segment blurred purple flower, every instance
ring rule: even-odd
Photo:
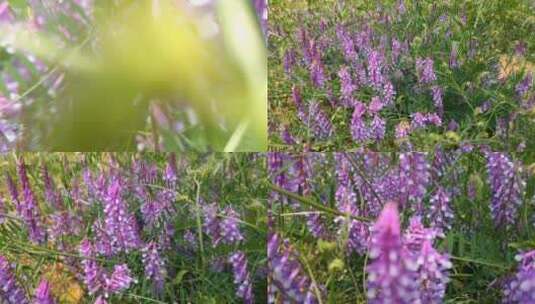
[[[212,244],[214,248],[217,245],[220,239],[220,231],[221,227],[220,224],[220,220],[217,216],[218,209],[216,202],[211,204],[207,204],[203,206],[203,214],[204,220],[203,227],[206,234],[212,239]]]
[[[160,255],[157,243],[153,242],[149,242],[142,250],[142,259],[144,266],[145,276],[152,284],[156,292],[159,293],[163,291],[166,273],[165,264]]]
[[[336,33],[338,38],[341,43],[342,50],[346,61],[351,63],[357,59],[357,54],[355,48],[354,42],[352,38],[350,33],[348,33],[346,29],[343,25],[339,24],[336,28]]]
[[[356,87],[353,83],[350,72],[349,68],[347,66],[343,66],[338,72],[338,77],[340,78],[341,88],[341,97],[344,102],[345,107],[346,106],[350,106],[351,104],[352,94]]]
[[[496,226],[504,226],[508,228],[514,224],[518,213],[518,209],[522,203],[523,194],[526,183],[522,177],[521,172],[521,167],[513,162],[505,153],[497,152],[486,152],[485,155],[487,159],[487,168],[492,196],[491,199],[491,208],[492,216]]]
[[[127,265],[125,263],[120,265],[115,265],[113,272],[110,277],[105,279],[106,285],[105,293],[116,293],[128,289],[130,285],[134,280],[132,277]]]
[[[433,66],[433,60],[430,58],[420,59],[422,58],[417,58],[416,61],[416,71],[418,76],[418,80],[420,84],[428,84],[433,82],[436,81],[436,77]]]
[[[410,207],[418,212],[423,212],[421,202],[426,193],[426,189],[431,180],[430,167],[429,163],[427,161],[425,153],[413,152],[401,153],[399,157],[399,181],[400,183],[399,188],[402,195],[400,203],[403,207],[410,201],[416,204]]]
[[[354,107],[354,111],[352,115],[351,126],[351,133],[354,140],[358,142],[364,142],[370,138],[370,130],[366,125],[363,117],[366,111],[366,106],[360,102],[356,102]]]
[[[513,278],[508,282],[506,284],[503,291],[504,295],[503,303],[517,304],[526,303],[532,303],[534,299],[535,289],[535,250],[531,250],[517,255],[516,258],[519,263],[519,268]]]
[[[236,295],[244,300],[244,304],[250,304],[254,303],[254,300],[252,292],[252,283],[250,278],[250,274],[247,269],[247,259],[245,255],[242,251],[237,251],[229,256],[229,261],[232,265],[234,276],[234,283],[238,286],[236,291]]]
[[[382,57],[379,52],[375,50],[371,50],[368,55],[367,61],[368,63],[368,79],[371,85],[377,90],[381,91],[383,87],[384,79],[382,72]]]
[[[372,133],[374,139],[378,141],[382,140],[383,139],[385,135],[386,123],[384,119],[378,114],[374,115],[374,116],[370,126]]]
[[[515,89],[519,97],[523,98],[526,94],[531,88],[533,84],[533,76],[532,72],[528,72],[521,82],[518,83]]]
[[[39,285],[34,292],[35,297],[34,298],[33,303],[36,304],[53,304],[57,302],[53,299],[51,292],[51,286],[46,280],[42,280]]]
[[[270,271],[270,285],[269,289],[273,292],[279,292],[282,300],[288,302],[314,304],[319,303],[313,291],[315,287],[309,277],[305,274],[297,257],[295,256],[296,252],[290,248],[286,241],[282,244],[279,234],[274,234],[268,235],[267,251],[268,255],[268,268]]]
[[[111,239],[112,246],[114,253],[117,253],[123,251],[129,252],[130,250],[139,248],[142,243],[139,234],[139,230],[137,222],[133,214],[130,213],[126,204],[123,198],[123,186],[119,177],[115,175],[108,186],[103,202],[105,218],[104,225],[107,232]]]
[[[451,230],[451,226],[454,216],[450,204],[451,201],[450,196],[441,185],[438,188],[432,196],[430,200],[430,209],[427,215],[428,219],[433,223],[433,227],[435,227],[443,231]]]
[[[329,118],[325,112],[321,108],[319,102],[311,102],[309,109],[310,125],[313,131],[315,136],[321,139],[325,139],[331,136],[333,132],[333,127],[331,122]]]
[[[4,301],[8,304],[30,304],[25,294],[24,290],[18,283],[13,273],[12,272],[12,268],[9,262],[2,256],[0,256],[0,300]]]
[[[18,170],[20,181],[22,185],[23,199],[18,209],[19,214],[24,221],[29,233],[29,239],[35,243],[43,243],[45,239],[45,233],[42,227],[40,216],[41,217],[40,209],[30,185],[30,183],[26,171],[26,166],[23,159],[20,157],[18,164]]]
[[[452,266],[448,256],[438,253],[432,246],[432,241],[426,238],[423,242],[421,251],[417,258],[418,272],[418,282],[420,287],[421,299],[422,303],[438,304],[443,302],[447,285],[449,281],[448,271]]]
[[[283,61],[283,65],[284,69],[287,74],[291,74],[293,70],[293,68],[296,64],[297,60],[296,59],[296,53],[293,49],[289,49],[285,51]]]
[[[366,269],[368,273],[368,283],[367,296],[369,303],[373,304],[378,303],[414,303],[419,299],[420,295],[417,280],[416,265],[402,246],[399,217],[396,205],[393,203],[387,203],[383,209],[373,228],[370,246],[369,255],[371,261]]]
[[[441,87],[437,85],[436,85],[432,87],[432,95],[435,108],[439,116],[443,116],[443,110],[444,112],[443,103],[443,91]]]
[[[240,221],[238,213],[231,207],[227,206],[224,211],[224,218],[220,222],[220,236],[217,242],[218,244],[219,240],[226,244],[230,244],[237,243],[243,240],[244,238],[239,228],[239,221]]]

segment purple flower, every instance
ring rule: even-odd
[[[141,244],[137,222],[133,214],[130,213],[123,198],[123,186],[119,177],[117,176],[112,178],[110,185],[108,186],[106,194],[103,201],[105,218],[104,225],[107,232],[111,239],[112,246],[114,253],[125,251],[127,252],[133,249],[137,249]]]
[[[423,225],[419,216],[412,216],[409,222],[409,225],[405,231],[403,238],[403,243],[405,247],[412,254],[419,254],[422,249],[423,242],[427,240],[433,241],[435,238],[444,236],[443,232],[439,229],[435,228],[425,228]]]
[[[384,81],[384,78],[382,72],[382,58],[379,52],[375,51],[376,50],[371,50],[368,55],[368,78],[371,85],[377,90],[382,90]]]
[[[313,291],[315,287],[310,279],[303,270],[294,250],[293,250],[285,239],[281,245],[281,240],[279,235],[274,233],[268,236],[267,252],[268,254],[268,267],[271,279],[269,288],[271,293],[280,293],[280,300],[288,302],[315,304],[318,302]]]
[[[286,50],[284,54],[283,63],[284,69],[287,74],[290,74],[292,71],[296,63],[296,52],[292,49],[288,49],[290,50]]]
[[[197,238],[191,230],[187,230],[184,234],[184,236],[183,236],[186,243],[189,247],[193,249],[197,248]]]
[[[312,82],[316,88],[323,88],[324,85],[326,81],[326,78],[323,64],[319,55],[313,59],[309,67],[310,76],[312,81]]]
[[[48,172],[47,166],[43,165],[42,169],[42,173],[45,189],[45,197],[48,202],[56,209],[62,208],[63,204],[63,201],[60,193],[56,191],[54,183]]]
[[[12,268],[9,262],[2,256],[0,256],[0,300],[4,301],[8,304],[28,304],[29,302],[25,294],[24,289],[19,285],[14,276],[12,272]]]
[[[379,97],[375,96],[376,97],[372,97],[372,99],[368,107],[368,109],[370,113],[375,114],[379,113],[379,111],[381,111],[384,106],[384,104]]]
[[[103,296],[99,296],[96,300],[94,304],[108,304],[108,303]]]
[[[503,292],[504,296],[503,302],[512,304],[531,303],[533,302],[535,293],[535,250],[525,252],[518,255],[516,257],[520,264],[519,268],[514,276],[506,285]]]
[[[355,103],[354,111],[352,116],[351,125],[351,133],[354,140],[358,142],[364,142],[370,138],[370,132],[364,121],[363,117],[365,113],[366,109],[365,105],[359,101]]]
[[[146,278],[153,283],[153,287],[157,292],[161,292],[164,287],[164,282],[166,274],[165,266],[164,262],[160,256],[158,249],[157,243],[151,242],[142,249],[142,258],[144,266],[145,274]]]
[[[394,88],[391,82],[387,80],[384,84],[382,90],[382,96],[385,102],[385,105],[392,105],[394,102],[395,93]]]
[[[239,217],[238,213],[229,206],[227,206],[224,211],[224,218],[220,222],[220,237],[217,239],[221,239],[222,243],[229,244],[237,243],[244,239],[244,238],[239,229]]]
[[[403,206],[410,201],[416,204],[413,208],[419,212],[422,212],[421,200],[422,200],[426,193],[426,189],[431,180],[430,167],[426,159],[425,153],[412,152],[408,153],[402,153],[399,157],[399,179],[400,183],[399,187],[402,195],[401,204]]]
[[[426,238],[423,242],[421,251],[417,257],[418,273],[418,282],[420,286],[421,299],[422,303],[434,303],[438,304],[443,302],[447,285],[449,281],[448,271],[452,266],[448,256],[438,253],[432,246],[432,241]]]
[[[430,209],[427,215],[428,219],[432,222],[434,227],[438,228],[444,231],[451,229],[451,223],[454,219],[454,215],[451,209],[450,204],[450,195],[442,188],[444,187],[439,186],[435,193],[432,196],[430,200]]]
[[[134,280],[131,275],[130,271],[125,263],[120,265],[115,265],[113,272],[110,277],[105,278],[106,288],[106,293],[116,293],[128,289],[130,285]]]
[[[433,66],[433,60],[430,58],[420,59],[422,58],[417,58],[416,61],[416,71],[418,76],[418,80],[420,84],[428,84],[433,82],[436,81],[436,77]]]
[[[531,88],[533,84],[533,77],[532,72],[528,72],[526,76],[523,79],[523,80],[518,83],[515,89],[517,94],[522,98]]]
[[[244,300],[244,303],[249,304],[255,303],[252,292],[252,284],[249,273],[247,269],[247,259],[245,255],[242,251],[238,251],[229,256],[229,261],[232,265],[234,276],[234,283],[238,286],[236,291],[236,295]]]
[[[310,213],[312,214],[307,214],[306,219],[306,221],[308,229],[312,235],[316,238],[321,238],[325,237],[326,233],[325,227],[321,219],[321,215],[318,213]]]
[[[368,273],[368,285],[367,296],[369,303],[415,303],[420,296],[417,281],[417,275],[415,265],[402,245],[400,230],[400,221],[396,205],[393,203],[387,203],[383,209],[373,228],[370,246],[369,255],[371,262],[366,269]]]
[[[36,243],[40,243],[44,242],[45,238],[45,233],[42,227],[40,220],[40,210],[30,185],[28,177],[26,171],[26,166],[23,159],[21,158],[18,164],[18,171],[20,179],[22,186],[23,195],[23,199],[19,206],[18,210],[19,214],[24,221],[28,229],[29,234],[29,238],[32,242]]]
[[[436,109],[440,116],[444,115],[443,114],[444,109],[443,108],[443,92],[441,87],[437,85],[436,85],[432,87],[432,95],[434,104]]]
[[[342,100],[344,100],[346,106],[349,106],[351,103],[352,94],[356,87],[353,83],[350,72],[348,67],[344,66],[338,71],[338,77],[340,78],[341,88],[341,92]]]
[[[83,239],[79,246],[79,251],[81,256],[86,257],[81,263],[83,267],[84,275],[83,281],[88,289],[89,295],[94,294],[101,290],[104,284],[103,275],[103,271],[96,261],[94,260],[95,254],[95,250],[93,246],[89,240]]]
[[[333,128],[332,124],[327,115],[321,108],[318,102],[311,102],[309,107],[310,125],[315,135],[316,136],[321,139],[325,139],[331,136],[333,132]]]
[[[460,127],[458,123],[453,119],[448,123],[448,131],[457,131]]]
[[[220,221],[217,215],[217,211],[218,211],[216,203],[211,203],[213,204],[208,204],[203,206],[203,214],[204,220],[203,227],[206,234],[211,237],[212,241],[212,245],[215,247],[218,243],[220,239]]]
[[[403,121],[396,125],[395,132],[395,137],[398,139],[405,138],[409,135],[411,130],[411,126],[408,122],[404,121]]]
[[[521,167],[513,162],[505,153],[495,152],[486,152],[485,155],[487,159],[487,169],[489,178],[489,182],[492,194],[491,201],[491,212],[496,226],[500,226],[504,225],[508,228],[515,223],[519,207],[522,203],[523,192],[526,184],[521,175]]]
[[[377,114],[374,116],[372,121],[370,127],[372,131],[373,138],[378,141],[382,140],[384,137],[385,133],[386,123],[384,119],[379,116],[381,115]]]
[[[261,26],[262,30],[262,32],[263,32],[265,36],[267,34],[268,22],[268,7],[267,0],[252,0],[253,4],[254,4],[255,10]]]
[[[338,25],[336,28],[336,32],[337,36],[341,43],[342,48],[346,61],[351,62],[357,59],[357,54],[355,48],[354,42],[351,36],[342,25]]]
[[[163,179],[168,187],[172,189],[176,187],[176,184],[178,180],[178,176],[176,164],[176,156],[174,153],[170,153],[168,157],[168,160],[166,166],[165,171],[163,175]],[[174,192],[173,194],[173,199],[174,197]]]
[[[42,280],[39,285],[36,289],[34,293],[35,295],[33,302],[35,304],[53,304],[57,302],[53,299],[51,292],[51,287],[49,283],[45,280]]]
[[[292,98],[296,107],[297,111],[297,114],[299,118],[302,122],[307,123],[308,119],[307,115],[300,92],[299,88],[298,87],[294,85],[292,88]]]

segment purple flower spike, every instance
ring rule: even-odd
[[[216,203],[214,203],[203,206],[203,212],[204,222],[203,227],[205,232],[212,240],[212,244],[214,247],[218,244],[220,235],[220,220],[217,216],[217,207]]]
[[[234,283],[238,286],[236,291],[236,295],[244,300],[244,304],[250,304],[254,303],[254,300],[252,292],[252,284],[249,273],[247,269],[247,259],[245,255],[242,251],[238,251],[229,256],[229,261],[232,265],[234,276]]]
[[[435,81],[436,81],[436,76],[434,70],[433,64],[434,64],[433,60],[430,58],[420,59],[422,58],[417,58],[416,61],[416,71],[418,76],[418,80],[420,84],[429,84]]]
[[[352,116],[351,125],[351,133],[354,140],[358,142],[364,142],[370,138],[370,133],[369,129],[365,123],[364,119],[364,115],[366,111],[366,108],[364,104],[358,101],[355,105],[354,111]]]
[[[508,228],[515,223],[519,207],[522,203],[522,198],[526,183],[521,176],[521,167],[512,162],[508,156],[504,153],[496,152],[487,152],[486,154],[490,188],[492,192],[491,205],[492,216],[497,227],[504,225]]]
[[[401,153],[399,159],[399,170],[400,190],[403,195],[401,203],[403,207],[407,202],[414,202],[413,210],[414,209],[422,213],[421,205],[421,201],[425,195],[427,186],[429,184],[431,176],[430,171],[430,166],[426,159],[425,153],[412,152],[410,153]]]
[[[514,277],[507,283],[503,291],[504,295],[503,303],[517,304],[532,303],[535,301],[535,250],[534,250],[516,255],[516,259],[519,261],[520,265],[518,270]]]
[[[16,281],[15,277],[12,272],[12,268],[9,262],[2,256],[0,256],[0,300],[4,301],[8,304],[29,304],[24,291],[21,287]]]
[[[412,254],[419,254],[422,249],[423,242],[427,240],[433,241],[436,237],[443,237],[444,235],[441,230],[434,228],[425,228],[423,225],[419,216],[413,216],[410,220],[409,226],[406,230],[403,236],[403,243],[405,247]]]
[[[40,243],[44,242],[45,238],[45,233],[42,227],[40,220],[40,211],[39,207],[32,190],[30,184],[26,171],[26,166],[23,159],[21,158],[18,164],[18,171],[20,179],[22,186],[23,195],[23,199],[19,206],[18,210],[19,214],[24,221],[28,229],[29,234],[29,238],[32,242],[36,243]]]
[[[400,221],[396,205],[393,203],[387,203],[383,209],[373,228],[369,254],[372,261],[367,268],[368,276],[368,285],[367,296],[370,304],[381,303],[416,303],[420,296],[417,281],[416,266],[402,246],[400,227]]]
[[[379,52],[375,51],[376,50],[371,50],[368,55],[368,78],[370,83],[376,90],[381,91],[383,87],[384,79],[382,72],[382,58]]]
[[[95,260],[92,259],[95,257],[95,250],[93,246],[89,240],[85,239],[80,243],[79,249],[80,255],[87,258],[82,260],[82,264],[84,273],[84,282],[88,289],[90,295],[98,292],[103,286],[103,271]]]
[[[129,212],[126,204],[123,199],[123,187],[118,177],[114,177],[107,189],[107,191],[104,199],[105,227],[112,241],[112,247],[115,253],[123,251],[129,252],[128,251],[139,248],[141,244],[141,240],[139,234],[138,226],[134,215]]]
[[[116,293],[125,290],[129,288],[131,283],[134,281],[126,264],[122,264],[120,265],[115,265],[114,270],[110,277],[105,279],[106,285],[106,293]]]
[[[344,99],[346,107],[347,106],[349,106],[351,102],[352,95],[356,87],[353,83],[349,68],[345,66],[338,71],[338,77],[340,78],[341,88],[341,95],[343,101]]]
[[[45,280],[42,280],[37,288],[34,293],[35,297],[33,301],[34,304],[55,304],[56,302],[53,298],[51,292],[51,287],[49,283]]]
[[[417,262],[419,269],[419,274],[418,281],[420,286],[421,298],[422,303],[438,304],[443,302],[447,285],[449,281],[448,270],[453,266],[447,255],[442,255],[433,248],[430,240],[426,239],[423,243],[420,255],[418,257]]]
[[[316,136],[321,139],[325,139],[329,137],[333,134],[333,127],[331,122],[329,118],[325,112],[321,108],[319,102],[311,102],[309,107],[310,125],[315,135]]]
[[[434,227],[438,228],[444,231],[451,229],[451,224],[454,218],[454,215],[451,209],[450,204],[451,199],[449,194],[443,189],[440,185],[437,190],[431,198],[430,201],[430,210],[427,215],[431,222],[433,223]]]
[[[239,229],[239,217],[238,213],[229,206],[225,208],[225,217],[220,223],[220,238],[224,244],[231,244],[236,243],[244,239]]]
[[[355,45],[350,33],[347,32],[345,28],[341,25],[336,26],[336,32],[337,36],[341,43],[343,52],[345,57],[346,61],[351,62],[357,59],[357,54],[355,50]]]
[[[157,243],[151,242],[143,248],[142,258],[145,270],[145,275],[147,279],[151,281],[156,292],[161,292],[164,287],[164,282],[166,274],[165,266],[164,262],[160,256],[158,249]]]
[[[308,276],[304,272],[294,250],[291,249],[289,244],[285,241],[282,245],[279,234],[270,234],[268,238],[267,250],[268,254],[268,267],[271,271],[270,276],[271,279],[269,288],[271,293],[279,292],[283,302],[294,303],[299,303],[316,304],[318,301],[313,291],[315,287]]]

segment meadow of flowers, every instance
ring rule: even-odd
[[[406,0],[376,1],[344,0],[310,1],[275,1],[270,2],[269,53],[269,131],[270,149],[276,151],[345,151],[366,146],[377,151],[395,151],[409,149],[431,151],[435,145],[454,146],[466,144],[486,144],[497,150],[535,150],[535,138],[533,77],[535,57],[535,3],[529,0],[419,1]]]
[[[266,303],[266,199],[268,191],[265,175],[265,158],[255,154],[198,154],[177,156],[170,154],[84,153],[68,154],[10,154],[1,157],[2,177],[0,203],[0,303],[16,304],[33,303],[259,303]]]
[[[274,152],[267,157],[272,184],[268,204],[268,303],[535,303],[534,184],[535,154],[515,154],[496,152],[483,148],[470,151],[456,150],[447,152],[441,149],[430,152],[387,153],[363,152],[289,154]]]

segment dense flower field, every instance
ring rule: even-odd
[[[535,57],[535,9],[533,1],[516,0],[432,1],[393,0],[386,1],[335,0],[321,1],[274,1],[270,5],[269,50],[269,115],[270,149],[278,151],[345,151],[366,146],[377,151],[396,151],[400,149],[431,150],[436,145],[486,144],[497,150],[535,150],[535,138],[533,77]]]
[[[2,156],[0,160],[3,172],[0,201],[0,302],[12,304],[39,303],[266,303],[266,197],[265,158],[255,154],[208,154],[204,155],[142,154],[113,153],[109,154],[23,154]]]
[[[0,151],[18,150],[47,151],[133,151],[137,150],[162,151],[192,150],[241,151],[264,151],[267,144],[266,86],[267,78],[264,34],[267,20],[267,0],[208,1],[188,0],[45,0],[0,0]]]
[[[377,153],[373,152],[288,154],[272,152],[268,157],[270,176],[272,182],[268,215],[268,295],[271,303],[535,303],[534,189],[534,154],[509,154],[482,149],[470,151],[458,150],[447,152],[440,149],[426,153]]]

